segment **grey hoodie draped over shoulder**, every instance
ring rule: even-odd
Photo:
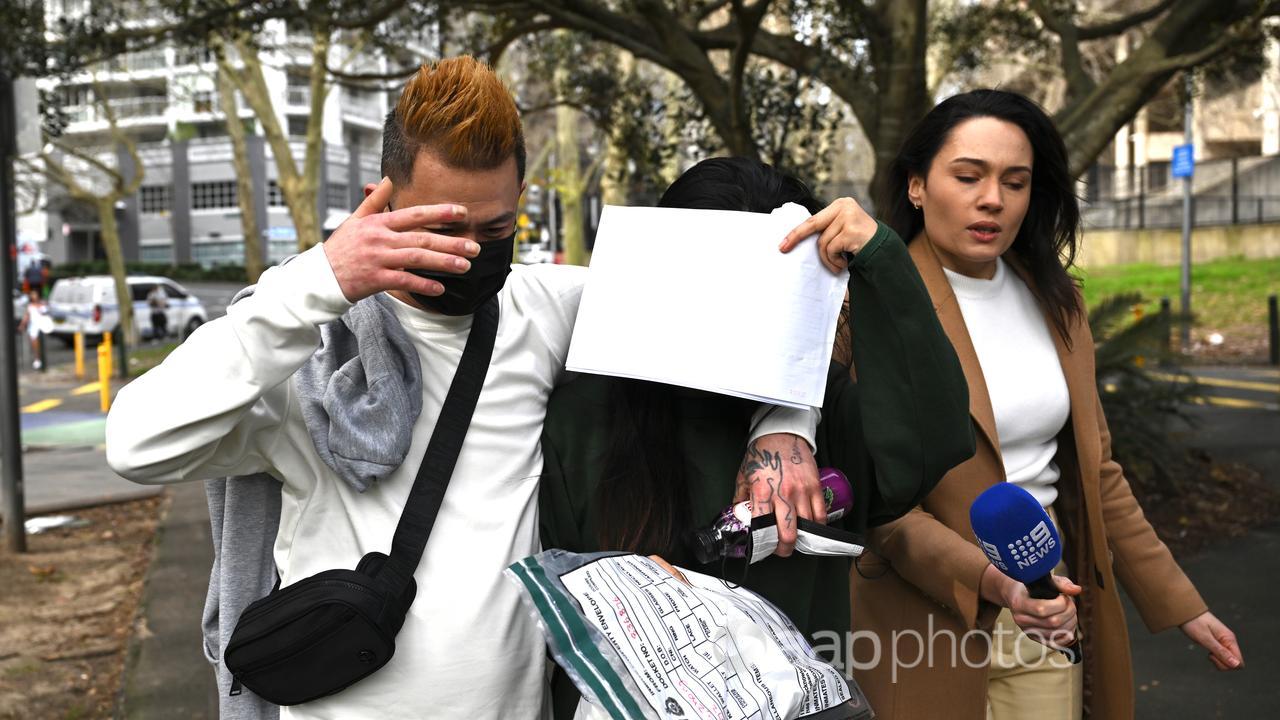
[[[355,303],[341,318],[321,326],[321,347],[290,379],[318,457],[345,482],[361,493],[405,462],[414,426],[422,408],[422,373],[419,356],[393,309],[394,299],[381,293]],[[224,720],[277,720],[280,709],[245,690],[238,696],[229,696],[231,675],[220,659],[237,621],[246,606],[269,593],[278,581],[273,552],[280,519],[282,485],[278,479],[266,473],[205,481],[212,530],[214,558],[202,620],[205,656],[216,668],[220,698],[220,717]],[[233,303],[253,293],[253,286],[236,293]]]

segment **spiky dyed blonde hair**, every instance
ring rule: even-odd
[[[423,65],[405,87],[395,108],[388,114],[384,126],[381,172],[397,184],[411,183],[414,161],[420,151],[431,151],[450,166],[466,169],[493,169],[515,155],[519,180],[523,181],[526,159],[523,131],[516,105],[510,92],[489,66],[470,56],[458,56]]]

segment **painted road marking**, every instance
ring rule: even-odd
[[[74,389],[69,393],[73,396],[79,396],[93,394],[99,392],[100,384],[99,382],[93,382]]]
[[[21,408],[21,412],[26,413],[39,413],[60,406],[64,401],[59,398],[50,398],[27,405]]]
[[[1215,396],[1202,396],[1190,398],[1191,402],[1201,405],[1210,405],[1238,409],[1259,409],[1273,411],[1280,411],[1280,404],[1234,398]]]
[[[1199,375],[1195,376],[1179,375],[1157,372],[1150,372],[1152,378],[1172,382],[1186,382],[1190,377],[1200,384],[1210,386],[1275,393],[1280,393],[1280,384],[1276,384],[1261,382],[1253,382],[1212,377]]]

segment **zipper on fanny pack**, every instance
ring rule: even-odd
[[[234,697],[242,694],[242,684],[238,677],[233,675],[229,693],[229,696]]]
[[[317,584],[291,596],[283,594],[287,588],[274,598],[271,598],[260,606],[252,609],[252,614],[244,613],[237,622],[242,622],[258,616],[282,602],[293,599],[305,592],[310,592],[322,586]],[[325,578],[322,582],[326,585],[335,584],[376,596],[378,595],[373,589],[353,582],[336,578]]]

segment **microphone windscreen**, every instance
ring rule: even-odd
[[[984,491],[973,503],[970,514],[972,528],[982,548],[995,567],[1016,580],[1025,583],[1037,580],[1049,574],[1061,559],[1061,542],[1057,529],[1039,502],[1027,491],[1013,483],[1001,482]]]

